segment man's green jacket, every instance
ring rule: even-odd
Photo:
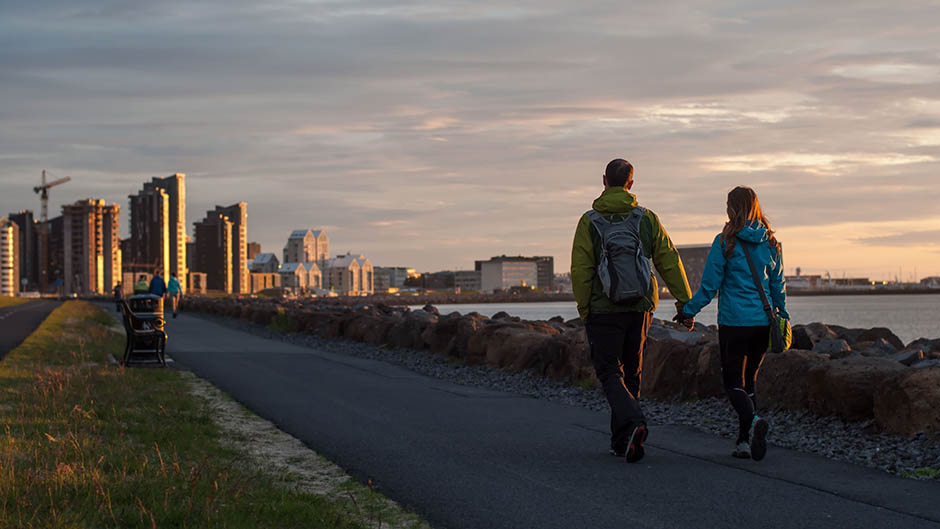
[[[596,271],[600,259],[601,243],[599,235],[587,216],[583,215],[577,226],[573,243],[571,262],[571,281],[580,316],[584,320],[592,313],[631,312],[654,312],[658,304],[659,290],[655,276],[651,277],[651,289],[645,298],[631,305],[615,305],[603,292],[601,283]],[[647,209],[640,223],[640,238],[644,255],[652,259],[654,266],[665,282],[670,292],[676,299],[677,309],[681,309],[691,298],[690,288],[679,254],[655,213]],[[609,220],[618,221],[625,219],[637,205],[636,197],[620,186],[606,189],[593,203],[592,208]]]

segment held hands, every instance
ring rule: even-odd
[[[684,326],[690,330],[694,329],[694,317],[689,316],[680,311],[672,318],[672,320]]]

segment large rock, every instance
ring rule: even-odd
[[[859,335],[856,341],[860,343],[861,342],[875,341],[879,339],[884,339],[893,346],[896,351],[899,350],[904,349],[904,344],[893,332],[886,328],[881,327],[877,327],[865,331]]]
[[[824,369],[830,361],[826,357],[811,351],[791,349],[780,354],[772,355],[766,355],[758,375],[756,387],[757,403],[760,408],[796,410],[809,408],[809,397],[808,374],[812,369]]]
[[[835,333],[836,333],[837,337],[846,340],[853,348],[858,340],[860,342],[860,336],[869,329],[855,328],[848,328],[836,325],[828,325],[829,329]]]
[[[830,327],[821,323],[815,322],[802,326],[802,327],[814,344],[818,344],[820,341],[828,339],[838,339],[840,338],[837,333],[833,331]]]
[[[673,328],[669,326],[655,323],[650,326],[648,335],[659,340],[665,340],[669,339],[681,341],[686,343],[693,344],[697,342],[705,336],[703,333],[684,329]]]
[[[379,345],[386,343],[389,329],[398,321],[393,317],[372,313],[373,314],[354,313],[353,317],[343,322],[342,327],[342,333],[344,337],[356,341]]]
[[[924,369],[906,370],[894,376],[879,387],[874,396],[874,414],[876,422],[882,429],[894,433],[911,436],[921,433],[940,433],[940,366]]]
[[[428,326],[423,333],[422,337],[428,348],[432,353],[441,354],[454,355],[456,347],[455,345],[458,327],[461,317],[458,313],[453,313],[438,319],[437,323]]]
[[[517,370],[533,368],[540,372],[542,366],[540,355],[549,345],[552,340],[552,336],[526,328],[524,324],[512,322],[487,325],[468,339],[466,362],[473,364],[485,364],[493,368],[510,367]]]
[[[897,353],[898,349],[893,346],[893,345],[883,338],[879,338],[873,341],[859,341],[852,347],[865,356],[888,356]]]
[[[846,340],[838,338],[827,338],[818,341],[812,351],[816,353],[830,355],[847,352],[852,349],[846,341]]]
[[[678,397],[684,400],[705,398],[724,395],[725,391],[723,386],[719,345],[717,340],[700,342],[692,351],[692,361],[685,365],[682,371],[683,384]]]
[[[423,348],[426,344],[422,335],[428,327],[438,321],[438,317],[430,313],[423,310],[419,310],[406,313],[403,317],[397,318],[387,331],[387,344],[394,347],[419,349]]]
[[[698,363],[700,351],[693,346],[681,341],[668,339],[664,340],[648,338],[642,363],[641,395],[651,398],[659,399],[679,396],[683,392],[683,387],[687,382],[684,378],[684,371],[687,365],[694,363]]]
[[[800,350],[813,350],[816,344],[804,325],[797,325],[792,327],[792,344],[790,348]]]
[[[873,417],[873,396],[877,388],[886,380],[907,368],[899,363],[881,358],[865,357],[850,357],[845,359],[830,361],[827,365],[810,368],[807,378],[809,409],[819,415],[836,415],[844,419],[852,421],[869,419]]]
[[[918,348],[913,349],[907,349],[905,350],[886,357],[885,358],[901,363],[901,364],[909,366],[920,361],[925,359],[924,352]]]
[[[922,349],[926,354],[935,353],[940,353],[940,338],[936,339],[919,338],[908,345],[907,348],[912,348],[917,347]]]

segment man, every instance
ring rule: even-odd
[[[160,274],[159,269],[156,269],[149,285],[149,293],[157,296],[164,297],[166,290],[166,284]]]
[[[123,289],[122,284],[119,280],[113,288],[113,298],[116,304],[116,308],[117,312],[121,312],[121,301],[123,298]]]
[[[675,299],[678,314],[692,296],[678,252],[654,212],[639,207],[635,196],[629,192],[634,183],[632,165],[624,159],[615,159],[608,164],[603,179],[604,191],[593,203],[593,209],[581,217],[575,232],[571,261],[571,281],[580,316],[584,322],[595,370],[611,409],[611,454],[626,458],[627,462],[638,462],[644,455],[643,444],[648,434],[645,417],[638,402],[643,349],[653,314],[658,304],[658,286],[649,266],[650,259]],[[618,271],[623,269],[623,257],[610,252],[611,230],[626,230],[619,234],[626,237],[632,227],[633,238],[638,239],[642,256],[632,255],[633,275],[627,277],[640,285],[649,284],[634,297],[613,301],[609,295],[620,291],[612,291],[610,276],[614,274],[610,261],[618,259]],[[606,266],[598,268],[602,260]]]

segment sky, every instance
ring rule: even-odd
[[[381,266],[411,266],[423,271],[472,268],[474,260],[502,254],[554,255],[556,272],[567,271],[574,226],[600,192],[603,169],[610,159],[624,157],[636,166],[634,190],[641,204],[656,212],[676,244],[708,244],[724,224],[726,193],[737,184],[753,186],[783,245],[786,271],[890,279],[940,275],[940,5],[936,1],[732,2],[629,2],[344,0],[340,1],[154,0],[148,2],[51,0],[0,4],[0,214],[40,207],[33,190],[43,169],[74,180],[51,190],[50,212],[59,212],[62,204],[92,196],[120,204],[125,234],[128,197],[153,175],[187,174],[187,232],[213,206],[248,202],[248,237],[279,256],[291,229],[326,229],[333,253],[362,253]]]

